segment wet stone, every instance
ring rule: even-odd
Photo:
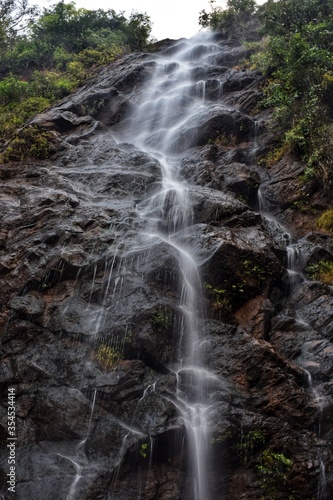
[[[18,313],[28,316],[40,316],[43,312],[45,306],[44,301],[40,298],[32,294],[28,294],[24,296],[15,297],[12,299],[11,304],[12,309]]]

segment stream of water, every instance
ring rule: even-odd
[[[131,143],[157,159],[161,167],[162,175],[159,189],[150,196],[137,205],[138,216],[143,223],[135,252],[143,250],[148,251],[152,247],[162,242],[171,247],[178,259],[179,291],[179,308],[180,319],[176,335],[178,339],[178,355],[173,367],[169,367],[174,371],[177,382],[176,392],[171,399],[177,409],[187,433],[188,451],[190,474],[192,478],[192,498],[196,500],[207,500],[209,497],[207,485],[207,459],[209,439],[209,418],[211,407],[209,399],[209,382],[218,378],[205,368],[205,346],[200,321],[204,317],[203,302],[203,286],[195,257],[186,241],[185,230],[193,224],[193,212],[187,184],[180,176],[180,161],[179,152],[187,148],[190,139],[184,131],[190,129],[190,124],[195,124],[202,113],[206,112],[205,91],[205,81],[192,82],[192,68],[204,63],[206,57],[222,49],[215,45],[208,34],[202,34],[180,45],[172,56],[160,57],[157,61],[155,72],[132,117],[131,124],[117,137],[118,141]]]
[[[291,294],[301,283],[307,280],[301,271],[302,267],[301,263],[302,259],[302,255],[297,245],[297,241],[293,241],[292,235],[287,230],[279,221],[268,212],[265,199],[259,188],[258,193],[258,201],[259,209],[263,217],[269,231],[274,239],[285,249],[286,255],[285,267],[288,275],[288,283]],[[303,367],[306,374],[309,389],[317,411],[317,422],[315,432],[319,440],[321,439],[321,430],[323,407],[323,400],[313,380],[311,373]],[[325,464],[320,447],[318,450],[318,463],[319,469],[317,493],[316,500],[326,500],[326,475]],[[296,319],[296,321],[304,325],[301,319]],[[305,326],[309,326],[307,323]]]

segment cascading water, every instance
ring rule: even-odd
[[[280,247],[284,249],[286,253],[286,258],[285,267],[288,274],[288,278],[290,289],[294,288],[305,280],[305,278],[301,272],[301,255],[296,243],[293,241],[292,236],[284,226],[274,217],[268,212],[267,203],[259,187],[258,192],[258,203],[259,211],[263,217],[268,231],[272,236]]]
[[[89,436],[91,429],[92,420],[95,407],[97,391],[95,388],[93,395],[90,414],[89,417],[87,429],[86,436],[82,441],[80,441],[76,449],[76,453],[75,457],[70,457],[58,454],[59,456],[65,459],[70,462],[73,466],[75,470],[75,475],[69,490],[66,500],[75,500],[77,487],[80,481],[83,476],[83,469],[86,475],[89,468],[88,461],[85,451],[85,445]]]
[[[258,159],[273,146],[266,128],[270,113],[257,111],[263,77],[257,72],[236,69],[249,50],[234,41],[203,35],[188,41],[157,43],[157,53],[131,53],[106,66],[82,88],[36,118],[38,127],[57,130],[54,138],[61,146],[53,159],[2,167],[0,253],[1,309],[1,384],[0,435],[7,435],[7,387],[16,393],[16,494],[18,500],[86,500],[96,498],[108,500],[238,500],[242,498],[332,498],[333,483],[331,443],[332,383],[333,289],[328,285],[307,279],[301,274],[306,265],[332,259],[333,249],[327,233],[312,232],[304,234],[311,218],[288,203],[307,189],[300,177],[302,165],[286,156],[269,171],[260,167]],[[261,176],[263,194],[270,193],[281,205],[277,212],[294,223],[303,237],[298,241],[270,215],[262,195],[260,201],[262,217],[251,208]],[[0,477],[8,477],[8,455],[0,454]],[[308,200],[319,210],[324,202],[318,190]],[[8,498],[6,482],[1,482],[0,497]]]
[[[284,226],[273,217],[268,211],[266,201],[259,187],[258,194],[258,202],[259,210],[264,218],[264,222],[278,245],[284,249],[286,254],[286,260],[285,267],[288,274],[288,283],[291,293],[301,284],[305,282],[305,278],[301,271],[302,255],[297,245],[297,242],[292,243],[292,238]],[[315,385],[311,373],[303,367],[306,374],[307,382],[316,408],[317,418],[317,423],[315,428],[315,432],[319,440],[321,439],[321,431],[323,408],[323,399]],[[318,466],[319,470],[317,492],[316,500],[326,500],[326,476],[325,465],[321,448],[319,446],[318,451]],[[311,326],[295,316],[296,322],[306,327]]]
[[[211,42],[209,35],[203,34],[187,42],[172,56],[159,58],[155,72],[146,93],[142,96],[129,126],[117,136],[117,141],[128,141],[157,159],[163,172],[159,190],[137,205],[142,230],[138,235],[138,242],[135,248],[127,251],[127,255],[144,251],[149,252],[154,245],[164,242],[176,253],[179,264],[179,311],[180,319],[178,323],[178,358],[171,368],[175,373],[177,382],[176,391],[170,399],[176,407],[187,432],[191,474],[193,478],[192,499],[205,500],[209,498],[207,490],[207,462],[210,406],[209,397],[209,385],[211,380],[217,380],[216,376],[205,368],[205,344],[200,324],[204,314],[203,305],[203,288],[195,257],[186,241],[186,230],[193,222],[193,212],[187,184],[180,178],[180,160],[178,153],[187,147],[189,139],[183,131],[189,128],[189,123],[196,123],[199,115],[205,111],[205,81],[192,82],[191,73],[198,60],[194,56],[199,54],[203,63],[205,57],[222,49]]]

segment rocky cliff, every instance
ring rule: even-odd
[[[333,496],[332,416],[333,404],[332,374],[333,288],[306,277],[306,265],[324,257],[333,259],[333,248],[329,236],[312,230],[313,211],[295,211],[296,202],[307,202],[319,210],[325,207],[326,199],[315,181],[303,182],[304,165],[286,156],[269,170],[259,163],[274,143],[269,112],[260,111],[262,76],[256,72],[234,69],[248,51],[239,44],[199,39],[164,42],[156,53],[132,54],[103,69],[94,80],[26,125],[52,132],[58,150],[49,161],[28,160],[2,166],[0,249],[1,305],[1,437],[7,443],[7,388],[15,388],[17,424],[16,473],[16,498],[39,500],[70,499],[164,500],[327,499]],[[195,322],[205,346],[202,364],[182,378],[179,350],[185,349],[178,337],[185,317],[181,283],[187,277],[179,257],[185,247],[189,248],[201,276],[202,298]],[[194,489],[190,439],[179,393],[191,393],[198,368],[206,374],[208,436],[205,451],[205,491]],[[162,107],[154,117],[156,124],[144,137],[153,150],[138,147],[144,125],[137,112],[161,70],[165,94],[172,88],[182,60],[190,77],[168,111],[168,126],[161,125]],[[151,213],[151,200],[160,195],[164,158],[152,152],[176,122],[178,129],[168,144],[167,153],[177,165],[176,180],[186,187],[186,225],[180,225],[169,190],[164,198],[163,213]],[[8,453],[4,444],[1,474],[3,481],[2,498],[12,498],[6,487]],[[147,244],[147,222],[157,219],[160,237]],[[195,107],[196,116],[187,115]]]

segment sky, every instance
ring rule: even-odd
[[[76,7],[81,7],[92,10],[99,9],[107,10],[112,9],[117,12],[124,11],[126,17],[133,11],[146,12],[153,22],[152,36],[158,40],[162,40],[165,38],[172,38],[176,40],[179,38],[189,38],[200,30],[198,19],[200,11],[204,9],[209,12],[210,10],[210,5],[208,0],[74,0]],[[29,4],[36,4],[42,7],[48,7],[60,0],[30,0]],[[226,7],[226,0],[216,0],[216,5],[222,7]],[[258,5],[264,3],[264,0],[257,0]],[[71,0],[65,2],[67,3]]]
[[[208,0],[127,0],[74,0],[77,8],[82,7],[88,9],[95,10],[101,8],[105,10],[112,9],[117,12],[124,11],[126,17],[134,10],[141,12],[146,12],[150,17],[153,23],[152,36],[158,40],[166,38],[177,39],[184,37],[189,38],[200,30],[198,22],[199,12],[204,9],[209,12],[210,8]],[[29,4],[36,4],[43,7],[48,7],[58,2],[55,0],[30,0]],[[225,0],[220,0],[215,3],[223,7],[225,6]]]

